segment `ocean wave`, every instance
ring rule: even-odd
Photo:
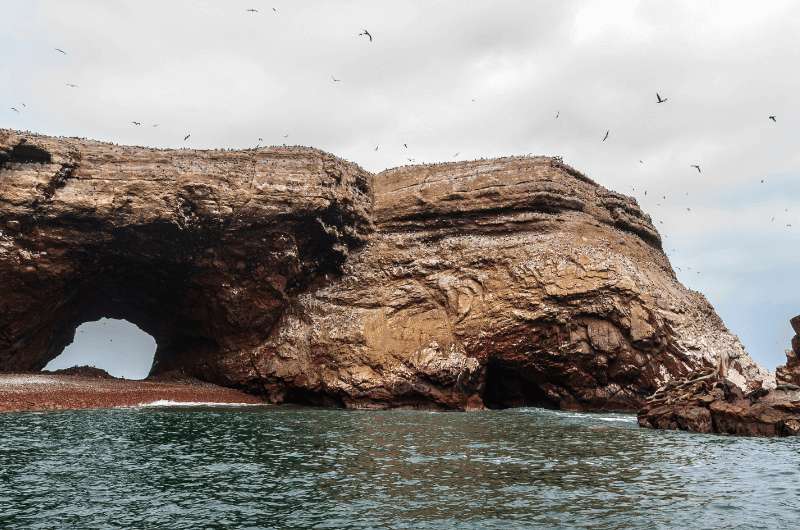
[[[238,407],[265,406],[265,403],[222,402],[202,402],[184,401],[162,400],[155,400],[155,401],[143,403],[128,407],[118,407],[121,408],[152,408],[175,407]]]

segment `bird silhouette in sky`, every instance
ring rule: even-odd
[[[253,13],[257,13],[259,12],[258,10],[253,8],[250,8],[245,11],[247,12]]]
[[[151,126],[155,128],[158,127],[159,127],[160,124],[154,124]]]
[[[773,121],[774,122],[776,122],[776,117],[775,115],[771,115],[767,118]]]
[[[136,121],[132,121],[131,123],[136,126],[141,126],[141,122]]]
[[[700,166],[696,164],[694,164],[689,167],[695,168],[698,172],[698,173],[702,173]]]
[[[557,111],[556,116],[555,114],[555,119],[558,119],[560,115],[560,111]]]
[[[273,6],[272,10],[276,15],[278,14],[278,10],[274,7]]]
[[[461,152],[456,152],[453,156],[453,158],[457,157],[460,153]]]
[[[186,141],[190,138],[191,134],[187,134],[184,138],[184,141]]]
[[[376,145],[375,149],[373,150],[378,151],[379,147],[379,145]]]
[[[374,41],[373,40],[373,38],[371,34],[367,29],[363,29],[361,33],[359,33],[359,36],[364,36],[368,37],[370,42]]]
[[[283,138],[288,138],[289,136],[288,132],[287,134],[285,134],[284,133]]]
[[[19,114],[20,112],[19,110],[14,107],[11,107],[9,108]]]
[[[70,83],[66,83],[66,86],[72,88],[78,88],[78,85]]]
[[[341,82],[341,80],[336,78],[332,75],[331,74],[331,78],[333,82]]]
[[[59,48],[55,48],[55,51],[59,52],[64,55],[68,55],[67,54],[64,50]]]
[[[406,148],[407,150],[408,147],[406,143],[403,144],[404,148]]]
[[[657,99],[657,103],[659,104],[668,101],[668,98],[663,98],[657,93],[656,92]]]
[[[605,133],[605,134],[602,141],[605,142],[609,136],[610,131],[608,129]]]

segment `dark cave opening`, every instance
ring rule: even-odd
[[[10,152],[5,152],[4,161],[10,163],[51,163],[52,157],[49,152],[39,147],[25,143],[20,143],[12,148]]]
[[[493,358],[486,366],[483,400],[487,408],[494,409],[500,409],[531,406],[549,408],[557,408],[556,404],[549,398],[536,381],[525,372],[524,368],[516,363],[511,363]]]

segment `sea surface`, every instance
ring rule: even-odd
[[[638,428],[632,415],[584,414],[528,409],[466,413],[437,413],[414,411],[352,411],[283,407],[156,406],[128,409],[42,413],[0,414],[0,528],[140,528],[412,528],[417,529],[604,528],[800,528],[800,439],[754,439],[655,431]]]

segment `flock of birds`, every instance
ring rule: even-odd
[[[373,34],[368,29],[364,28],[356,36],[366,39],[371,44],[374,40]],[[668,102],[670,98],[664,97],[658,92],[655,93],[655,103],[660,105]],[[21,114],[20,106],[23,110],[28,107],[24,102],[20,102],[19,107],[14,106],[9,108],[15,112]],[[702,169],[700,163],[694,163],[689,165],[689,167],[696,170],[698,174],[702,174]],[[601,142],[606,142],[610,138],[611,130],[607,128],[602,137]],[[256,8],[249,8],[244,12],[255,15],[261,12]],[[330,78],[332,83],[341,83],[342,79],[331,74]],[[62,48],[54,48],[54,51],[65,56],[69,54]],[[143,122],[134,120],[130,122],[132,126],[137,127],[143,126]],[[72,83],[64,83],[68,88],[75,89],[79,88],[79,85]],[[778,123],[776,115],[770,115],[766,118],[774,123]],[[192,137],[191,133],[187,132],[183,137],[183,141],[186,142]],[[257,148],[261,146],[263,142],[263,138],[258,138]],[[278,10],[272,6],[272,11],[275,15],[279,14]],[[561,111],[557,111],[555,115],[555,119],[559,119]],[[159,127],[160,123],[154,123],[150,126],[154,128]],[[407,158],[408,162],[413,163],[417,161],[413,158]],[[459,156],[461,152],[457,152],[452,155],[454,159]],[[408,150],[408,143],[403,143],[403,149]],[[376,145],[373,151],[378,151],[381,145]],[[282,136],[285,139],[289,137],[288,132]],[[471,98],[472,103],[477,102],[477,98]],[[644,163],[644,160],[639,160],[640,165]],[[791,224],[786,224],[787,229],[791,227]],[[774,215],[770,221],[775,222]],[[761,178],[761,183],[764,184],[765,180]],[[687,207],[686,210],[691,212],[691,208]],[[647,195],[646,189],[643,195]],[[666,195],[662,198],[666,201]]]

